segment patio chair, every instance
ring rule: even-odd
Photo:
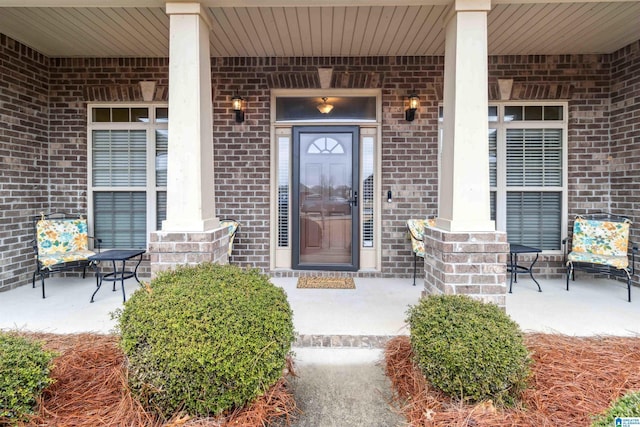
[[[40,276],[42,287],[42,297],[45,298],[45,278],[52,273],[78,268],[83,268],[82,278],[86,276],[86,268],[91,264],[88,258],[96,253],[88,249],[88,239],[94,239],[97,251],[100,251],[101,240],[87,235],[87,220],[81,216],[72,216],[62,213],[43,214],[32,217],[34,238],[32,244],[35,255],[36,267],[32,277],[32,287],[35,288],[36,277]]]
[[[435,223],[435,219],[410,219],[406,221],[407,233],[411,241],[412,250],[414,257],[413,280],[413,286],[416,286],[417,258],[420,257],[424,259],[426,251],[426,246],[424,240],[424,233],[427,227],[433,227]]]
[[[234,242],[237,232],[239,228],[240,224],[237,220],[231,219],[220,219],[220,227],[227,227],[229,235],[229,244],[227,254],[228,252],[228,259],[230,260],[232,254]]]
[[[562,241],[564,249],[564,257],[566,268],[566,289],[569,290],[569,279],[575,280],[575,270],[581,270],[598,274],[623,278],[627,281],[628,301],[631,302],[631,286],[632,278],[635,273],[635,255],[639,247],[629,243],[629,232],[631,221],[626,217],[605,213],[577,216],[574,222],[572,237]],[[631,256],[629,260],[629,246],[631,246]]]

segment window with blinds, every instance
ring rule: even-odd
[[[125,187],[146,186],[146,145],[147,139],[145,130],[93,130],[92,135],[92,171],[93,187]]]
[[[290,136],[278,136],[278,205],[277,209],[278,215],[277,217],[278,225],[277,233],[278,237],[278,247],[289,247],[289,225],[290,221],[289,214],[289,200],[290,202],[289,191],[290,155]]]
[[[370,136],[363,136],[362,141],[362,192],[363,196],[362,201],[362,247],[374,247],[374,184],[375,162],[375,139]]]
[[[562,129],[506,129],[506,180],[507,186],[537,187],[561,187],[563,167],[562,154]]]
[[[102,246],[108,248],[145,248],[147,239],[146,216],[146,197],[145,192],[130,192],[94,192],[94,225],[95,235],[102,240]]]
[[[546,250],[560,250],[565,227],[567,211],[566,202],[566,138],[567,132],[566,103],[525,104],[497,103],[488,107],[488,154],[490,189],[490,218],[495,221],[497,230],[506,231],[509,242],[531,246]],[[440,109],[441,123],[445,120]]]
[[[564,206],[566,162],[565,144],[566,134],[565,105],[504,105],[498,123],[492,123],[489,135],[490,183],[492,191],[491,203],[493,216],[499,229],[506,231],[509,242],[531,246],[546,250],[559,250],[561,246],[564,219],[566,215],[566,206]]]
[[[535,247],[545,250],[551,250],[560,249],[560,244],[562,237],[562,192],[520,191],[508,191],[506,195],[506,229],[509,242]]]
[[[106,248],[146,248],[149,233],[161,228],[161,223],[166,217],[166,194],[167,172],[168,134],[167,128],[168,112],[167,106],[155,105],[127,105],[107,106],[88,106],[90,172],[89,177],[89,215],[94,235],[102,239],[102,246]]]

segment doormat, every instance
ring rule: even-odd
[[[355,284],[353,278],[349,277],[319,277],[316,276],[312,277],[298,277],[297,288],[313,288],[336,289],[355,289]]]

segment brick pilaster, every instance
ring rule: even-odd
[[[464,294],[483,301],[496,304],[501,307],[505,307],[506,301],[506,265],[509,248],[506,238],[506,233],[500,232],[449,232],[432,228],[426,230],[425,283],[425,294]]]
[[[172,269],[180,265],[193,265],[205,262],[224,264],[228,263],[227,251],[229,239],[227,227],[223,227],[215,230],[202,232],[167,232],[159,231],[151,233],[149,250],[151,262],[151,279],[155,278],[160,272]]]

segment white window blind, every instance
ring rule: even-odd
[[[524,191],[514,192],[509,191],[506,196],[506,203],[507,235],[510,243],[516,243],[539,248],[543,250],[555,250],[560,248],[562,224],[562,192],[556,192]]]
[[[560,250],[562,224],[563,146],[562,129],[554,128],[519,128],[506,130],[506,229],[509,242],[531,246],[546,250]],[[548,191],[553,189],[558,191]]]
[[[156,160],[155,164],[156,180],[156,186],[167,186],[167,166],[168,144],[168,129],[162,129],[160,130],[156,130],[156,147],[155,152]]]
[[[489,156],[490,178],[490,184],[491,188],[495,188],[497,185],[497,129],[489,129],[488,139],[489,141]]]
[[[89,161],[91,166],[89,179],[90,221],[95,236],[101,239],[103,248],[146,248],[149,232],[159,229],[166,218],[166,201],[168,138],[167,124],[168,120],[166,106],[120,105],[114,106],[97,105],[89,106],[88,117],[90,141]]]
[[[109,248],[145,248],[147,239],[146,226],[146,192],[94,192],[94,223],[95,235],[102,239],[102,246]]]
[[[147,139],[145,130],[94,130],[92,139],[93,145],[92,149],[93,157],[92,161],[93,187],[121,187],[146,186],[146,143]]]
[[[290,136],[280,136],[278,139],[278,247],[289,247],[289,203],[290,199],[289,188],[290,154],[289,155],[290,145]]]
[[[552,186],[557,187],[562,185],[562,129],[507,129],[506,136],[506,182],[508,186],[545,187]]]
[[[166,191],[157,191],[156,206],[157,215],[156,222],[156,229],[161,231],[162,227],[162,223],[166,218],[167,199],[167,195]]]
[[[363,179],[362,186],[362,213],[362,243],[363,247],[374,247],[374,182],[375,160],[375,141],[373,137],[369,136],[362,137],[362,175]]]

